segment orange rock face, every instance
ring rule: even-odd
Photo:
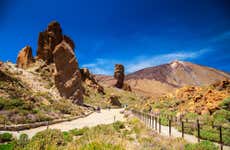
[[[23,48],[19,53],[17,59],[17,66],[20,68],[24,68],[24,69],[26,68],[34,62],[34,59],[32,55],[32,50],[30,46],[27,46]]]
[[[182,101],[180,103],[178,106],[180,111],[184,111],[195,112],[199,114],[207,114],[212,113],[219,109],[219,105],[223,100],[224,99],[230,96],[230,93],[227,87],[229,87],[227,81],[220,81],[219,84],[215,84],[214,89],[212,86],[203,88],[204,87],[195,87],[193,86],[180,88],[176,93],[176,98]]]
[[[60,25],[58,22],[54,21],[50,23],[47,28],[44,32],[40,32],[39,34],[38,43],[37,55],[37,59],[41,59],[48,63],[49,64],[53,62],[53,52],[56,46],[62,42],[62,41],[66,41],[66,43],[68,43],[71,47],[73,51],[74,47],[74,42],[69,37],[62,34],[62,30]]]
[[[65,35],[64,34],[63,39],[64,41],[69,44],[72,49],[74,50],[75,49],[75,45],[72,39],[69,37]]]
[[[74,103],[78,104],[82,104],[83,102],[83,88],[81,84],[81,73],[76,59],[73,51],[70,45],[63,41],[58,45],[56,47],[54,51],[53,52],[53,57],[56,68],[55,81],[56,86],[59,91],[60,95],[66,98],[72,99]]]

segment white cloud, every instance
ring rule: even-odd
[[[126,69],[126,73],[129,73],[134,72],[141,69],[158,65],[171,62],[171,61],[176,60],[181,60],[194,59],[200,56],[209,51],[211,50],[209,49],[201,49],[201,50],[190,52],[179,52],[164,54],[157,55],[151,56],[140,57],[132,59],[128,61],[123,61],[107,59],[99,58],[94,62],[89,64],[85,64],[81,66],[89,68],[92,73],[97,74],[102,74],[111,75],[113,74],[114,66],[116,63],[120,63],[124,65]]]
[[[174,60],[181,60],[192,59],[196,58],[200,56],[204,53],[210,50],[208,49],[201,49],[201,50],[193,52],[180,52],[165,54],[157,55],[149,57],[144,58],[139,60],[135,60],[127,64],[126,67],[127,73],[135,72],[136,71],[145,68],[155,66],[166,63],[168,63]]]
[[[111,75],[113,74],[113,70],[114,64],[116,64],[118,61],[106,59],[101,58],[97,58],[93,63],[85,64],[82,65],[82,67],[85,67],[89,69],[90,71],[91,72],[95,74],[100,74]]]

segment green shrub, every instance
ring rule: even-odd
[[[224,110],[226,109],[222,109],[217,111],[213,114],[214,120],[214,124],[219,124],[220,125],[224,123],[229,123],[230,119],[230,111]]]
[[[7,109],[14,109],[12,108],[23,106],[24,104],[23,100],[19,99],[8,99],[0,98],[0,110]]]
[[[70,130],[70,133],[74,135],[75,136],[79,136],[84,134],[88,129],[87,127],[80,129],[76,129]]]
[[[11,133],[2,133],[4,134],[0,134],[0,141],[3,142],[7,142],[12,141],[13,137]]]
[[[30,142],[26,147],[26,149],[41,150],[49,149],[53,148],[54,149],[58,146],[63,146],[65,143],[64,137],[61,131],[56,129],[49,129],[39,132],[34,136],[33,137]]]
[[[14,148],[14,144],[12,143],[8,143],[6,144],[0,144],[0,150],[13,150]]]
[[[70,133],[65,131],[61,133],[63,133],[64,140],[67,142],[71,142],[73,139],[73,135]]]
[[[119,145],[112,145],[114,144],[99,142],[101,143],[97,142],[91,142],[93,143],[86,144],[79,149],[82,150],[124,150],[124,148],[123,148]]]
[[[196,113],[188,112],[190,113],[186,113],[184,118],[186,118],[190,120],[195,120],[200,116]]]
[[[213,141],[219,141],[219,136],[218,132],[216,128],[207,127],[200,130],[200,136],[205,139]]]
[[[185,146],[185,150],[218,150],[218,147],[216,145],[209,141],[202,141],[202,142],[195,144],[186,144]]]
[[[114,123],[113,122],[113,126],[116,131],[120,131],[118,130],[125,128],[125,126],[123,122],[119,121],[118,121]]]
[[[224,99],[222,103],[221,102],[219,106],[223,109],[230,111],[230,97],[229,97],[225,99]]]
[[[29,143],[29,139],[27,134],[21,134],[17,142],[17,143],[20,147],[24,147]]]

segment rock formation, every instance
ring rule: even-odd
[[[225,80],[218,81],[212,85],[214,87],[219,90],[228,90],[230,94],[230,80],[227,79]]]
[[[74,49],[74,42],[67,36],[62,34],[62,30],[60,25],[58,22],[54,21],[50,23],[47,28],[44,32],[40,32],[39,34],[38,43],[37,55],[37,59],[41,59],[45,61],[48,65],[49,64],[53,62],[53,52],[56,46],[64,40],[65,41],[69,44],[73,51]]]
[[[119,97],[113,94],[111,94],[111,96],[109,98],[109,103],[113,105],[113,106],[117,106],[121,107],[122,105],[120,101],[119,102]]]
[[[128,91],[131,91],[131,86],[129,84],[125,83],[124,82],[125,77],[124,70],[124,66],[121,64],[116,64],[115,67],[114,73],[114,77],[117,81],[115,85],[115,87]]]
[[[116,64],[115,67],[114,74],[114,78],[118,80],[117,81],[115,85],[117,88],[122,88],[123,87],[124,77],[125,77],[124,72],[124,66],[121,64]]]
[[[26,68],[33,63],[34,63],[34,59],[32,55],[32,50],[30,46],[27,46],[23,48],[19,53],[17,59],[17,67],[25,69]]]
[[[2,63],[4,62],[0,61],[0,67],[4,64]]]
[[[131,86],[127,83],[124,82],[123,85],[122,89],[126,91],[132,91]]]
[[[90,73],[89,69],[85,68],[81,68],[83,69],[80,69],[81,73],[82,81],[85,82],[86,86],[87,84],[88,86],[93,88],[96,89],[97,92],[101,94],[105,94],[104,92],[104,88],[100,85],[98,83],[94,77],[94,75]]]
[[[213,87],[213,85],[205,87],[202,87],[188,86],[178,89],[175,94],[176,94],[176,99],[181,100],[177,102],[177,106],[179,111],[183,111],[194,112],[198,114],[206,114],[210,113],[211,114],[217,110],[220,109],[219,106],[219,105],[225,98],[229,97],[230,93],[229,89],[228,88],[224,88],[222,87],[226,87],[227,83],[226,81],[224,82],[222,81],[217,87]],[[221,85],[221,91],[220,88],[219,88]]]
[[[55,47],[55,48],[53,52],[53,58],[56,68],[55,80],[55,84],[61,96],[71,99],[74,103],[78,104],[82,104],[83,102],[83,88],[81,84],[81,73],[79,68],[78,63],[75,57],[74,52],[69,44],[68,44],[64,41]]]
[[[73,51],[75,49],[75,45],[72,39],[69,37],[65,35],[64,34],[63,39],[64,41],[69,44]]]

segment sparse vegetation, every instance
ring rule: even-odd
[[[87,90],[87,95],[85,95],[84,100],[85,103],[88,104],[95,106],[100,106],[101,108],[105,108],[109,106],[112,108],[116,108],[118,106],[114,106],[109,103],[109,97],[112,95],[118,96],[119,97],[119,101],[124,105],[125,104],[131,107],[136,106],[134,105],[138,103],[138,101],[141,101],[141,98],[137,95],[134,93],[111,87],[104,87],[105,93],[105,95],[103,95],[99,93],[95,92],[95,90],[91,88],[85,86],[86,92]]]
[[[37,150],[46,149],[50,149],[54,150],[59,149],[93,150],[95,149],[112,150],[138,149],[152,149],[153,147],[157,149],[176,150],[182,147],[187,143],[181,139],[175,139],[163,137],[160,136],[148,129],[137,119],[133,118],[129,118],[127,122],[121,122],[119,121],[109,125],[99,125],[95,127],[91,128],[76,129],[66,132],[62,132],[59,130],[52,129],[48,129],[38,133],[30,140],[28,139],[27,135],[21,135],[19,139],[12,141],[7,144],[0,145],[0,148],[4,147],[7,150],[15,149],[19,150],[26,149],[24,150],[30,149]]]
[[[214,144],[212,142],[206,141],[202,141],[202,142],[195,144],[189,144],[185,145],[185,150],[218,150],[218,147]]]
[[[13,137],[12,134],[8,133],[2,133],[4,134],[0,134],[0,142],[2,143],[12,141]]]

